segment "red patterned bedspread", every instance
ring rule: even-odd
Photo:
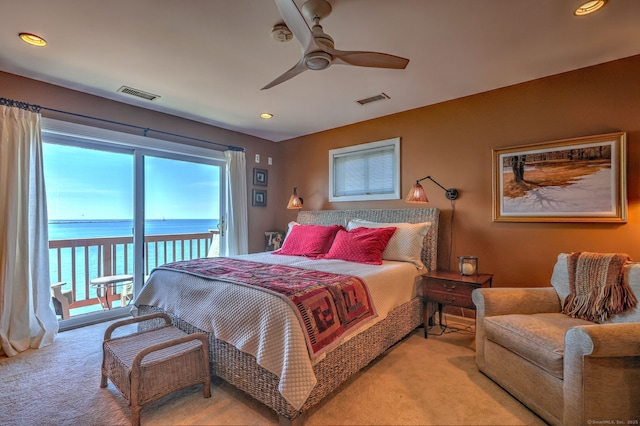
[[[277,265],[227,258],[203,258],[166,264],[158,268],[183,272],[204,277],[258,288],[280,296],[291,304],[301,323],[312,358],[324,349],[328,348],[334,341],[346,331],[367,319],[375,318],[376,314],[366,284],[358,277],[297,268],[284,265]]]

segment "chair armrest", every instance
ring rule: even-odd
[[[66,285],[66,282],[56,282],[51,284],[51,289],[56,290],[54,289],[59,289],[63,286]]]
[[[472,299],[476,307],[478,317],[515,314],[557,313],[561,311],[561,307],[560,300],[555,290],[551,287],[544,287],[540,288],[483,288],[475,289],[472,294]]]
[[[574,327],[568,330],[565,336],[565,352],[571,356],[574,351],[576,356],[605,357],[632,357],[636,356],[640,357],[640,322],[630,322],[628,323],[618,323],[598,324]]]
[[[193,333],[175,339],[162,342],[143,349],[134,358],[132,366],[132,371],[137,371],[137,376],[140,377],[140,370],[143,359],[148,355],[154,352],[170,347],[180,345],[180,344],[196,340],[200,340],[204,348],[203,352],[207,357],[208,361],[208,341],[205,335],[201,333]]]
[[[200,367],[190,366],[190,369],[196,368],[195,371],[198,374],[206,375],[207,381],[202,385],[209,386],[209,354],[207,337],[202,333],[193,333],[177,338],[159,343],[143,349],[134,357],[131,368],[130,377],[131,380],[130,389],[132,395],[137,394],[139,389],[141,389],[141,381],[144,376],[142,373],[142,363],[145,357],[150,354],[157,351],[191,341],[199,340],[202,346],[200,349],[202,356],[202,363]],[[205,389],[205,397],[209,391]]]
[[[137,323],[145,321],[152,320],[158,318],[164,319],[166,325],[171,325],[171,320],[169,316],[165,313],[153,313],[153,314],[136,317],[116,322],[110,325],[106,330],[104,336],[104,341],[111,339],[112,334],[117,328],[131,324]]]
[[[569,329],[565,335],[564,376],[564,397],[565,405],[563,423],[569,425],[615,419],[626,424],[629,419],[640,419],[640,406],[637,399],[637,391],[640,387],[640,322],[631,322],[577,326]]]

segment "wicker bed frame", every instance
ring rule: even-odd
[[[209,340],[210,360],[213,374],[252,396],[278,413],[283,424],[298,419],[351,376],[359,371],[422,323],[422,301],[417,297],[391,311],[386,318],[328,353],[324,359],[314,365],[313,369],[317,379],[317,383],[302,408],[298,411],[286,401],[278,391],[278,377],[257,364],[255,357],[245,353],[184,321],[180,318],[172,316],[173,324],[187,333],[204,332]],[[435,208],[410,209],[346,210],[320,211],[299,211],[297,222],[304,224],[310,223],[324,225],[338,224],[345,225],[349,219],[356,218],[378,222],[407,222],[412,223],[431,222],[432,226],[426,235],[422,255],[423,262],[431,270],[436,270],[437,254],[437,237],[439,210]],[[162,311],[156,307],[139,306],[139,314],[145,314]]]

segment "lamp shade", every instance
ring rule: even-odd
[[[420,183],[416,182],[412,187],[407,196],[405,201],[408,203],[428,203],[428,199],[424,189]]]
[[[293,192],[293,193],[290,198],[287,207],[287,209],[302,209],[303,207],[303,202],[302,198],[298,197],[297,192],[297,188],[294,187]]]

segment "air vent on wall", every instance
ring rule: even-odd
[[[380,93],[380,94],[367,98],[355,101],[361,105],[363,105],[382,100],[386,99],[390,99],[390,97],[384,93]]]
[[[161,97],[162,96],[152,94],[147,92],[136,89],[126,86],[122,86],[116,91],[123,93],[141,98],[152,101],[157,99]]]

